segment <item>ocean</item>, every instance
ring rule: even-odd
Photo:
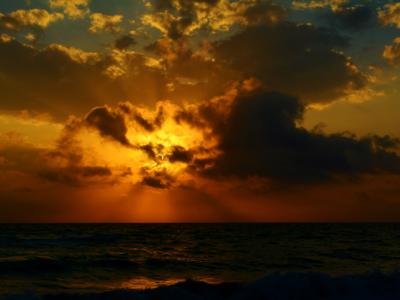
[[[400,299],[400,224],[1,224],[0,229],[0,299],[262,299],[282,300],[308,299]]]

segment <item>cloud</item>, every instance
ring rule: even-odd
[[[11,36],[7,34],[3,33],[1,34],[0,35],[0,42],[3,43],[8,43],[14,40],[14,37]]]
[[[68,47],[63,45],[57,44],[50,44],[47,48],[48,50],[66,54],[71,60],[80,64],[95,64],[101,61],[102,59],[101,55],[99,53],[95,52],[87,52],[75,47]]]
[[[70,114],[81,115],[96,106],[107,104],[114,105],[122,101],[129,101],[142,104],[152,104],[161,99],[170,99],[175,102],[200,101],[222,94],[234,81],[252,78],[271,89],[299,96],[306,103],[328,103],[361,90],[367,83],[366,77],[350,59],[340,51],[348,45],[349,41],[333,30],[281,21],[277,23],[250,24],[245,28],[240,28],[231,36],[219,41],[200,40],[193,43],[186,39],[173,40],[165,37],[146,47],[147,52],[143,54],[128,48],[133,42],[122,34],[114,46],[104,53],[88,51],[74,47],[58,44],[52,44],[41,48],[24,45],[16,40],[0,41],[0,55],[11,59],[0,61],[0,71],[4,80],[0,82],[0,97],[5,100],[0,103],[0,109],[13,110],[25,110],[48,113],[59,120],[64,119]],[[263,3],[252,2],[251,8]],[[246,11],[251,15],[254,11],[249,9]],[[315,87],[316,80],[321,83]]]
[[[249,27],[227,39],[215,43],[216,60],[227,64],[231,68],[242,74],[242,79],[253,77],[262,81],[268,89],[282,92],[287,94],[299,96],[306,103],[326,103],[336,100],[364,87],[367,82],[365,75],[339,50],[348,46],[349,40],[338,34],[336,30],[316,27],[312,25],[304,25],[287,22],[283,22],[272,25],[264,25]]]
[[[176,162],[180,162],[189,163],[193,158],[193,153],[189,150],[188,150],[183,147],[179,146],[175,146],[172,148],[172,152],[171,152],[168,157],[169,161],[173,163]]]
[[[400,37],[394,40],[394,44],[385,46],[383,54],[383,56],[390,64],[398,66],[399,64],[400,66]]]
[[[81,18],[85,16],[89,11],[89,0],[50,0],[49,4],[51,8],[59,9],[57,8],[63,9],[64,14],[73,19]]]
[[[159,189],[165,189],[170,188],[174,181],[174,180],[170,175],[165,172],[158,172],[160,171],[154,172],[150,172],[147,170],[143,170],[144,175],[141,184],[144,185]]]
[[[314,0],[310,1],[292,1],[292,7],[299,10],[318,9],[322,10],[321,19],[323,21],[327,21],[332,27],[351,30],[360,30],[365,29],[376,24],[377,16],[376,8],[370,3],[362,4],[353,1],[345,0]],[[329,7],[329,11],[325,10]]]
[[[120,25],[123,20],[123,15],[108,15],[101,13],[94,13],[90,15],[90,22],[91,20],[89,31],[93,33],[103,32],[102,31],[110,33],[117,33],[121,32],[121,28]]]
[[[365,174],[387,173],[400,174],[400,158],[395,151],[400,145],[400,141],[389,137],[382,137],[370,136],[358,138],[347,133],[339,133],[330,135],[306,130],[298,125],[304,113],[304,105],[294,97],[274,92],[258,92],[239,96],[234,101],[226,117],[220,116],[222,123],[211,123],[214,128],[214,132],[219,138],[218,149],[222,152],[214,161],[211,167],[205,168],[203,173],[211,177],[228,178],[233,177],[246,178],[257,177],[266,178],[277,183],[311,183],[335,180],[341,176],[350,177],[355,177]],[[200,126],[195,121],[193,126]],[[194,119],[185,119],[189,122]]]
[[[329,7],[334,11],[341,9],[341,8],[349,3],[349,0],[312,0],[308,1],[292,1],[292,6],[296,9],[317,9],[322,8]]]
[[[50,13],[46,10],[42,9],[34,9],[26,10],[20,9],[7,14],[0,13],[0,28],[15,31],[19,31],[24,28],[36,28],[43,29],[47,28],[50,24],[64,19],[64,15],[60,13]]]
[[[15,135],[8,135],[7,139],[3,143],[0,147],[0,156],[4,162],[0,167],[1,171],[12,176],[29,177],[35,180],[42,180],[74,186],[85,186],[99,183],[106,184],[106,178],[111,179],[113,174],[108,167],[92,165],[87,165],[83,162],[82,149],[74,147],[64,142],[56,148],[54,149],[40,148],[22,141]]]
[[[161,105],[158,109],[158,110],[157,114],[152,121],[147,120],[141,113],[141,112],[137,110],[133,113],[133,117],[136,122],[144,129],[151,132],[157,129],[161,128],[165,119],[163,107]]]
[[[110,80],[103,74],[100,63],[93,64],[95,55],[60,45],[51,45],[40,50],[20,43],[16,41],[5,43],[0,43],[0,56],[10,58],[0,61],[0,71],[3,79],[0,83],[0,94],[3,99],[8,99],[1,102],[0,107],[4,110],[29,110],[49,113],[56,117],[65,117],[84,108],[84,112],[100,101],[113,99],[108,96],[103,98],[101,94],[97,95],[93,93],[94,88],[110,86]],[[105,95],[111,95],[104,90]]]
[[[127,127],[125,123],[125,118],[123,114],[117,111],[112,110],[106,106],[102,107],[97,107],[91,110],[87,116],[85,117],[85,121],[87,125],[97,129],[102,136],[106,138],[109,138],[125,146],[131,146],[131,145],[126,136],[127,132]]]
[[[114,42],[114,47],[120,50],[125,50],[136,44],[136,42],[134,38],[128,35],[124,35],[120,37]]]
[[[173,40],[177,40],[190,35],[201,28],[205,27],[214,31],[227,31],[235,24],[245,26],[263,23],[274,23],[286,18],[286,11],[280,6],[269,1],[249,0],[235,2],[226,0],[214,1],[204,1],[200,0],[192,1],[157,1],[148,2],[153,9],[153,13],[142,15],[142,23],[157,29]]]
[[[384,9],[380,10],[378,14],[380,20],[383,25],[393,25],[397,27],[398,28],[400,28],[400,3],[389,3],[384,6]]]
[[[335,10],[329,14],[325,14],[324,17],[328,17],[328,19],[331,23],[331,25],[346,29],[353,30],[359,30],[366,29],[376,24],[377,16],[376,9],[370,6],[366,5],[357,5],[353,6],[344,6],[339,8]]]
[[[71,167],[55,168],[40,170],[39,176],[49,181],[68,185],[75,186],[87,185],[91,181],[104,182],[104,178],[110,177],[112,175],[112,171],[109,168],[100,166],[81,166],[77,167]]]
[[[64,120],[71,114],[82,115],[94,107],[103,105],[104,103],[115,104],[125,100],[135,101],[143,104],[152,103],[165,97],[167,91],[165,74],[160,70],[148,64],[148,58],[135,52],[114,50],[110,53],[103,54],[84,51],[80,49],[57,44],[52,44],[40,49],[26,45],[4,35],[0,39],[0,57],[8,57],[0,60],[0,71],[2,80],[0,80],[0,109],[10,111],[27,110],[32,112],[47,113],[58,120]]]

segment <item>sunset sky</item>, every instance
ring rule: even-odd
[[[222,0],[0,0],[0,222],[173,222],[258,221],[275,222],[320,221],[400,221],[400,1],[307,0],[302,1]]]

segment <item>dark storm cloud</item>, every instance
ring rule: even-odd
[[[170,187],[174,182],[174,178],[167,173],[162,171],[152,172],[148,170],[144,169],[142,170],[143,176],[141,183],[143,185],[144,185],[159,189],[166,189]]]
[[[332,180],[337,176],[357,176],[362,174],[385,173],[391,173],[400,174],[400,158],[394,151],[400,144],[399,140],[386,137],[367,136],[361,139],[346,133],[333,134],[329,135],[306,130],[298,126],[304,112],[304,106],[297,98],[274,92],[264,92],[240,96],[234,101],[228,116],[222,124],[213,124],[215,133],[219,136],[220,142],[218,148],[222,153],[213,163],[213,167],[206,169],[205,174],[213,176],[249,178],[254,176],[268,178],[278,182],[285,182],[302,183]],[[194,126],[204,126],[195,120]],[[194,118],[187,118],[183,121],[190,122]],[[199,170],[200,164],[192,167]]]
[[[158,110],[157,114],[154,119],[150,121],[144,117],[143,116],[139,111],[134,111],[133,116],[134,120],[145,130],[150,132],[160,128],[163,124],[165,120],[164,110],[161,106]]]
[[[150,143],[149,144],[143,145],[138,148],[143,151],[148,157],[150,159],[156,162],[158,162],[162,159],[161,155],[164,148],[165,147],[161,144],[158,144],[154,145]]]
[[[125,50],[136,44],[136,42],[134,38],[128,35],[126,35],[119,37],[114,43],[114,47],[120,50]]]
[[[332,101],[346,95],[349,89],[357,90],[362,88],[366,83],[366,78],[346,56],[338,51],[348,46],[350,42],[332,29],[318,28],[311,25],[303,25],[287,22],[283,22],[273,25],[266,25],[249,27],[228,39],[223,41],[216,42],[215,46],[218,60],[224,62],[242,74],[243,78],[254,77],[261,80],[268,89],[298,96],[306,103],[324,103]]]
[[[388,172],[400,173],[400,158],[394,153],[387,151],[387,144],[368,137],[360,139],[345,134],[327,135],[313,133],[296,126],[296,121],[299,121],[302,116],[304,108],[297,99],[277,93],[262,94],[242,97],[237,99],[223,131],[220,147],[224,153],[216,162],[215,171],[242,176],[259,176],[298,181],[319,180],[329,179],[338,174],[356,175],[361,173]]]
[[[99,180],[109,177],[113,174],[109,168],[100,166],[74,166],[76,167],[71,167],[57,168],[42,170],[39,172],[39,176],[49,181],[70,185],[75,186],[79,186],[83,184],[86,179],[92,179],[97,177]]]
[[[333,26],[337,26],[345,29],[354,30],[361,30],[369,28],[377,24],[377,13],[376,8],[366,5],[358,5],[354,6],[345,6],[341,7],[334,11],[324,14],[323,17]]]
[[[98,130],[98,131],[103,137],[108,138],[117,142],[125,146],[129,146],[131,145],[126,136],[127,132],[127,127],[125,121],[124,115],[116,111],[111,110],[107,107],[98,107],[91,110],[85,119],[86,124]]]
[[[189,150],[185,149],[184,147],[178,146],[174,146],[171,153],[168,157],[169,161],[173,163],[176,162],[181,162],[188,163],[192,160],[193,156],[193,153]]]

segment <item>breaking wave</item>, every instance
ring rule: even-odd
[[[319,273],[298,273],[272,274],[254,282],[246,283],[231,283],[211,284],[203,282],[188,280],[173,285],[144,290],[114,290],[95,293],[87,293],[75,294],[71,293],[43,295],[25,294],[6,295],[1,298],[7,300],[68,300],[72,299],[83,300],[107,300],[111,299],[116,300],[165,300],[169,299],[180,300],[194,300],[198,299],[217,300],[225,299],[234,300],[306,300],[348,300],[352,299],[373,300],[391,300],[400,299],[400,272],[385,274],[379,272],[359,275],[350,275],[335,277]]]

